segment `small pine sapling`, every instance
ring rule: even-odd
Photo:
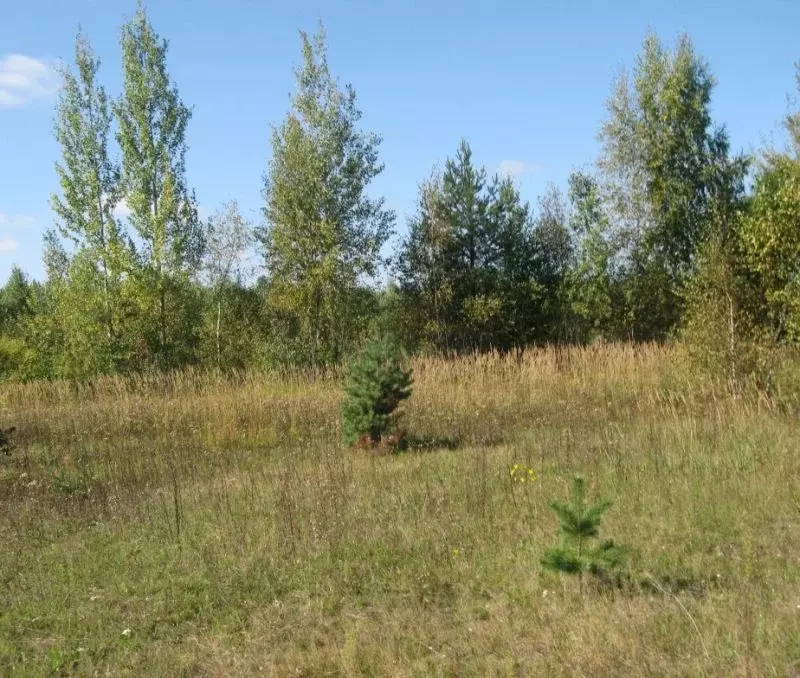
[[[541,564],[548,569],[560,572],[579,575],[581,594],[583,590],[583,573],[587,571],[596,576],[604,576],[607,572],[621,569],[625,564],[626,550],[610,540],[599,541],[599,527],[604,514],[613,503],[608,500],[602,500],[592,505],[587,505],[585,499],[585,479],[577,474],[573,479],[572,502],[566,502],[555,500],[551,501],[549,506],[558,519],[562,538],[561,545],[548,549]],[[593,545],[592,540],[600,542]]]
[[[378,445],[384,437],[395,429],[398,417],[396,410],[401,402],[411,396],[412,370],[403,365],[403,354],[388,338],[369,342],[365,347],[359,359],[350,366],[344,388],[346,397],[342,409],[343,432],[346,443],[351,444],[363,441],[373,446]]]

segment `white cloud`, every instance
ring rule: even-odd
[[[528,163],[518,160],[502,160],[498,168],[500,174],[509,177],[517,177],[526,173],[537,173],[543,170],[542,165]]]
[[[22,228],[30,226],[36,222],[33,216],[22,214],[10,215],[0,212],[0,227],[5,228]]]
[[[19,243],[15,240],[11,239],[0,239],[0,253],[4,253],[14,251],[18,248]]]
[[[42,60],[19,54],[10,54],[0,59],[0,109],[7,108],[19,107],[37,99],[45,98],[55,93],[59,84],[59,78],[53,62]]]

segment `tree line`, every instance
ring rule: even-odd
[[[45,282],[32,281],[16,266],[0,293],[0,379],[12,380],[84,377],[195,365],[223,369],[341,363],[371,335],[388,335],[411,351],[446,353],[492,349],[507,350],[538,343],[608,340],[663,341],[683,335],[702,358],[731,371],[752,369],[742,356],[756,356],[757,348],[800,341],[800,112],[784,119],[790,145],[751,157],[732,152],[725,127],[711,119],[711,99],[715,83],[708,64],[685,35],[671,48],[648,35],[631,71],[614,81],[597,160],[569,176],[566,195],[553,186],[531,206],[511,178],[491,174],[475,163],[467,140],[420,185],[416,210],[394,252],[386,258],[385,247],[396,229],[396,216],[369,187],[384,168],[379,155],[381,137],[361,129],[357,94],[351,85],[341,86],[328,67],[325,33],[301,34],[302,58],[286,118],[271,131],[272,151],[263,184],[263,219],[251,224],[232,201],[204,221],[185,175],[186,131],[192,117],[167,69],[167,47],[141,6],[121,32],[122,91],[111,98],[100,81],[100,63],[84,34],[76,39],[74,65],[64,69],[54,131],[61,153],[56,166],[61,190],[51,198],[57,224],[44,237]],[[250,252],[262,258],[265,274],[254,279],[245,266]]]

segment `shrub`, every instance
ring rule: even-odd
[[[768,387],[774,367],[771,353],[775,343],[767,334],[767,320],[763,315],[764,303],[752,274],[748,274],[742,262],[742,256],[733,244],[723,242],[719,237],[711,237],[703,246],[698,254],[696,271],[688,283],[685,292],[686,307],[681,332],[683,350],[677,354],[688,359],[689,367],[706,372],[727,383],[732,393],[737,396],[748,381],[762,388]]]
[[[364,438],[372,445],[377,445],[383,437],[395,429],[398,417],[396,410],[399,404],[411,395],[412,371],[404,366],[404,356],[394,343],[386,339],[368,342],[361,355],[349,368],[344,388],[346,396],[342,409],[342,419],[345,442],[353,444]]]
[[[19,381],[25,379],[36,356],[35,352],[26,345],[24,341],[20,339],[2,335],[0,338],[0,381]]]
[[[12,426],[4,429],[0,429],[0,451],[8,455],[11,451],[13,447],[12,442],[10,438],[11,434],[15,432],[16,428]]]

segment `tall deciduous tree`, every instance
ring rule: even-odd
[[[800,109],[799,109],[788,114],[785,121],[785,126],[789,135],[791,146],[795,159],[800,160]],[[800,61],[795,63],[796,73],[795,77],[798,94],[800,94]]]
[[[581,172],[573,172],[569,178],[569,197],[571,205],[570,226],[572,232],[575,262],[568,275],[568,291],[572,320],[575,327],[575,339],[587,341],[600,337],[613,338],[616,329],[615,314],[622,312],[616,299],[613,269],[614,247],[609,238],[609,217],[602,202],[597,181],[592,175]]]
[[[778,337],[800,342],[800,163],[786,156],[770,159],[768,166],[757,177],[752,205],[743,233],[751,266],[760,274],[770,308],[773,324]]]
[[[751,206],[742,228],[742,238],[749,265],[757,272],[766,300],[773,330],[778,339],[800,343],[800,110],[788,115],[784,123],[791,143],[787,152],[768,151],[757,174]],[[800,93],[800,63],[797,67],[797,85]]]
[[[257,332],[259,297],[253,290],[244,286],[254,269],[249,263],[254,242],[253,225],[242,216],[237,201],[229,201],[219,210],[210,216],[206,228],[206,247],[203,263],[205,277],[210,287],[204,325],[204,342],[207,348],[209,338],[213,338],[213,348],[214,362],[218,368],[231,367],[241,367],[253,350],[253,339]],[[212,353],[206,349],[200,353],[205,357]]]
[[[714,80],[706,61],[697,55],[688,36],[681,37],[674,51],[666,50],[655,36],[649,36],[645,41],[631,80],[624,76],[619,79],[609,103],[609,118],[602,129],[603,154],[600,162],[616,217],[616,226],[627,238],[627,251],[631,284],[629,292],[634,334],[640,338],[664,337],[680,319],[682,288],[691,273],[697,249],[709,232],[716,203],[733,192],[727,182],[744,173],[744,163],[730,162],[728,138],[724,128],[712,125],[710,103]]]
[[[442,188],[441,174],[434,172],[431,177],[420,184],[416,214],[408,221],[408,234],[402,244],[395,263],[395,273],[399,281],[398,300],[390,308],[394,316],[400,316],[401,322],[394,318],[394,324],[398,326],[404,343],[411,348],[417,349],[421,346],[439,350],[448,349],[450,342],[451,325],[456,321],[452,310],[454,293],[453,272],[455,244],[449,226],[440,209],[440,199]]]
[[[299,330],[300,341],[308,347],[307,360],[316,364],[340,360],[352,347],[367,319],[363,308],[365,283],[376,275],[380,262],[380,250],[392,231],[395,215],[384,207],[384,200],[371,198],[367,192],[369,184],[384,169],[377,156],[381,137],[358,129],[361,114],[356,104],[356,93],[350,84],[341,89],[329,71],[325,35],[321,28],[313,38],[301,32],[303,63],[296,71],[297,90],[291,101],[291,109],[285,121],[272,132],[272,156],[265,182],[265,226],[260,235],[269,276],[271,304],[288,316]]]
[[[108,144],[112,119],[108,97],[98,81],[99,62],[84,35],[78,35],[75,47],[75,72],[64,67],[56,120],[55,135],[61,149],[61,160],[55,165],[62,193],[53,195],[52,202],[60,235],[73,244],[73,255],[67,269],[59,311],[69,343],[91,347],[93,369],[109,371],[115,368],[120,358],[120,300],[121,277],[126,267],[127,243],[112,213],[118,197],[119,172],[110,155]]]
[[[523,201],[518,190],[510,178],[494,180],[494,198],[488,209],[489,228],[486,264],[488,271],[488,283],[494,295],[502,300],[502,314],[492,327],[494,345],[500,349],[523,345],[536,338],[542,298],[542,289],[536,278],[536,246],[534,224],[529,204]]]
[[[226,283],[244,284],[245,280],[252,272],[248,263],[251,253],[251,248],[254,243],[254,226],[242,216],[238,203],[233,199],[209,217],[206,228],[206,245],[203,261],[203,267],[209,283],[213,287]]]
[[[130,211],[130,222],[139,240],[137,281],[143,314],[143,330],[151,360],[160,367],[169,367],[189,358],[195,333],[192,320],[195,300],[187,282],[198,269],[203,251],[204,238],[194,196],[188,189],[185,178],[186,128],[192,112],[182,102],[166,68],[167,42],[156,34],[142,6],[122,30],[123,94],[113,107],[120,126],[117,135],[122,154],[122,193]]]

